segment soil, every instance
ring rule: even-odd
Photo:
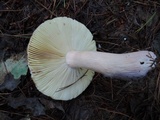
[[[61,16],[66,16],[77,20],[87,26],[87,27],[93,34],[99,51],[119,53],[131,52],[141,50],[150,50],[154,52],[159,56],[160,52],[160,2],[153,0],[146,1],[140,0],[135,1],[131,0],[52,0],[0,0],[0,60],[4,61],[13,54],[17,54],[23,52],[25,52],[30,38],[33,32],[40,24],[46,20]],[[44,95],[37,90],[31,78],[29,69],[27,75],[21,76],[20,83],[14,90],[0,90],[0,119],[3,120],[31,120],[93,120],[160,120],[160,67],[158,63],[156,69],[150,71],[146,77],[137,80],[127,81],[111,78],[105,78],[103,75],[96,73],[92,82],[86,90],[81,95],[74,99],[69,101],[56,101]],[[6,77],[5,80],[9,78],[10,77]]]

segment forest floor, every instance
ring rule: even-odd
[[[150,0],[146,1],[140,0],[0,0],[0,59],[2,64],[9,58],[14,55],[15,56],[20,53],[25,54],[28,43],[33,32],[40,24],[46,20],[61,16],[65,16],[73,18],[87,26],[87,27],[93,34],[99,51],[115,53],[123,53],[141,50],[149,50],[155,52],[158,57],[160,53],[160,2]],[[93,80],[89,86],[81,95],[74,99],[69,101],[60,101],[54,100],[44,95],[37,90],[31,78],[29,69],[27,67],[28,73],[17,79],[14,78],[10,71],[5,74],[2,74],[2,66],[0,66],[1,73],[0,76],[1,81],[0,90],[0,120],[77,120],[160,120],[160,67],[158,63],[156,68],[148,73],[146,77],[136,80],[128,81],[105,77],[103,75],[96,73]]]

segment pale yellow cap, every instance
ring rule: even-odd
[[[43,23],[34,31],[32,36],[31,37],[27,50],[28,56],[28,65],[30,69],[31,73],[31,76],[38,90],[44,94],[51,97],[52,98],[58,100],[69,100],[76,97],[84,91],[90,83],[94,75],[94,71],[89,70],[81,68],[77,68],[77,69],[69,67],[66,63],[66,61],[65,57],[68,51],[96,51],[96,47],[95,42],[91,33],[83,24],[77,21],[70,18],[64,17],[58,17],[51,20],[48,20]]]

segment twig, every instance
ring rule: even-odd
[[[10,37],[14,37],[27,38],[31,38],[29,37],[33,34],[20,34],[16,35],[4,34],[0,34],[0,37],[5,37],[3,36]]]
[[[19,12],[23,10],[15,10],[7,9],[5,10],[0,10],[0,12]]]
[[[121,115],[127,117],[132,120],[136,120],[135,119],[128,115],[124,114],[124,113],[111,110],[110,110],[103,108],[98,108],[99,110],[103,110],[108,112]]]
[[[154,17],[156,14],[156,12],[147,20],[148,21],[137,30],[136,29],[136,33],[140,31],[150,22],[151,22],[151,21]]]
[[[155,4],[160,5],[160,3],[156,2],[157,1],[153,1],[152,0],[153,4],[148,4],[144,2],[137,1],[133,1],[134,3],[147,6],[155,6]]]
[[[35,0],[35,2],[36,2],[45,9],[52,15],[57,16],[45,6],[41,3],[39,1]]]

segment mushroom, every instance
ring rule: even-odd
[[[44,94],[54,99],[59,100],[69,100],[74,98],[81,94],[85,90],[92,80],[95,72],[103,73],[106,76],[126,79],[131,78],[137,78],[145,76],[148,72],[150,70],[155,67],[154,59],[156,59],[156,55],[150,51],[141,51],[129,53],[119,54],[100,52],[97,51],[95,42],[91,33],[83,24],[77,21],[70,18],[64,17],[58,17],[51,20],[48,20],[43,23],[34,31],[32,35],[27,49],[28,57],[28,65],[31,72],[31,76],[38,90]]]

